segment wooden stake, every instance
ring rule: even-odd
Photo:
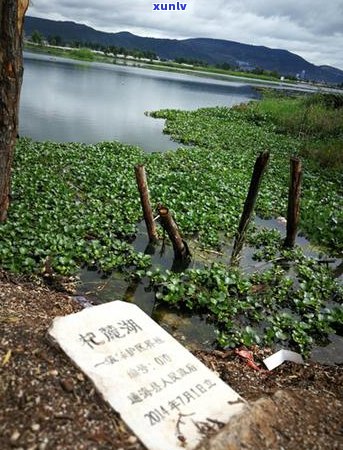
[[[246,232],[250,222],[256,202],[257,197],[262,178],[269,160],[269,152],[263,152],[256,159],[252,176],[247,196],[245,202],[239,225],[235,240],[233,249],[231,257],[231,265],[237,265],[239,262],[246,235]]]
[[[290,180],[288,200],[287,225],[287,233],[285,241],[284,246],[288,248],[293,248],[295,243],[297,233],[297,229],[299,220],[300,206],[301,183],[302,175],[302,167],[301,162],[298,158],[292,157],[290,160]]]
[[[140,195],[141,202],[144,218],[146,225],[148,235],[150,241],[154,242],[158,240],[156,225],[153,216],[150,200],[145,169],[144,165],[135,165],[135,172],[137,184]]]
[[[158,210],[160,217],[160,223],[167,233],[172,243],[174,251],[175,259],[185,259],[191,256],[186,242],[182,238],[179,231],[178,227],[169,211],[165,206],[159,205]]]

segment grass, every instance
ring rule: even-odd
[[[94,53],[92,53],[89,49],[85,48],[81,48],[79,49],[75,49],[71,51],[70,50],[69,56],[76,59],[87,61],[94,61],[95,59]]]
[[[322,168],[327,168],[329,169],[334,168],[341,171],[343,168],[343,144],[341,139],[334,139],[326,139],[325,142],[318,141],[312,140],[305,143],[301,150],[301,155],[306,158],[308,158],[316,162],[316,164]]]
[[[299,139],[301,144],[300,155],[310,159],[316,163],[320,168],[330,168],[339,170],[343,169],[343,94],[324,94],[320,93],[305,96],[281,97],[269,94],[262,101],[248,107],[247,112],[251,117],[251,121],[266,120],[274,124],[276,132],[289,135]]]

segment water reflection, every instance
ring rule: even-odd
[[[20,134],[38,140],[50,140],[60,142],[75,141],[89,143],[94,143],[105,140],[115,140],[134,145],[139,145],[147,151],[159,151],[178,148],[178,144],[162,133],[164,121],[147,117],[144,112],[164,108],[195,109],[200,107],[222,105],[230,106],[258,97],[252,88],[242,83],[230,83],[180,74],[160,72],[152,70],[96,63],[88,64],[70,61],[60,58],[26,54],[24,61],[25,68],[20,111]]]

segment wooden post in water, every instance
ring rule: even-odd
[[[145,169],[144,165],[135,165],[135,172],[137,184],[140,195],[141,203],[143,211],[144,218],[150,242],[154,242],[158,240],[156,225],[153,216],[150,200],[148,187]]]
[[[297,229],[299,220],[300,206],[301,183],[302,175],[302,168],[301,161],[295,157],[290,158],[290,179],[288,200],[287,223],[287,233],[286,238],[284,242],[284,246],[288,248],[293,248],[294,246],[297,233]]]
[[[186,242],[182,238],[179,231],[178,227],[169,211],[169,209],[162,205],[158,205],[158,212],[160,216],[160,221],[161,225],[167,233],[172,243],[174,251],[175,259],[179,260],[183,260],[190,257],[190,253]]]
[[[239,225],[235,240],[231,258],[231,265],[237,265],[240,259],[242,250],[244,243],[247,229],[251,219],[256,202],[257,197],[262,178],[269,160],[269,152],[262,152],[256,159],[252,176],[247,196],[245,202]]]

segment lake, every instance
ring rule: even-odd
[[[107,140],[117,140],[128,144],[141,146],[146,152],[174,149],[179,145],[162,133],[164,121],[146,116],[144,112],[167,108],[172,108],[188,110],[211,106],[230,106],[258,98],[257,92],[245,82],[229,82],[194,76],[121,65],[83,62],[24,52],[24,76],[21,97],[19,123],[19,134],[39,141],[48,140],[59,142],[68,142],[73,141],[91,143]]]
[[[245,82],[227,82],[187,75],[150,70],[127,66],[94,63],[88,64],[60,58],[26,54],[20,114],[20,134],[38,140],[94,142],[114,139],[130,144],[138,145],[149,152],[173,149],[178,145],[162,133],[164,121],[147,117],[143,112],[164,108],[195,109],[200,107],[221,105],[230,106],[258,98],[258,94]],[[122,273],[115,272],[107,279],[99,272],[83,269],[81,273],[77,292],[79,301],[84,295],[98,302],[105,302],[117,298],[136,303],[181,341],[196,342],[206,348],[212,348],[215,344],[214,324],[205,316],[194,314],[181,314],[163,305],[155,306],[155,292],[150,288],[148,278],[138,281],[127,280]],[[171,245],[151,250],[146,245],[148,241],[144,224],[138,224],[136,240],[131,244],[138,251],[151,255],[153,266],[170,269],[173,265],[173,253]],[[312,358],[320,362],[341,363],[343,356],[343,338],[330,334],[330,346],[312,350]],[[229,241],[220,255],[198,251],[194,244],[192,267],[202,267],[205,263],[217,261],[228,265],[233,244]],[[258,263],[252,259],[253,248],[246,246],[243,253],[241,267],[245,272],[262,271],[267,268],[266,262]],[[256,217],[255,226],[276,229],[285,235],[285,226],[274,220],[264,221]],[[330,259],[324,255],[314,254],[311,248],[305,249],[309,242],[299,236],[297,243],[314,259]],[[339,269],[340,260],[334,260],[332,269]],[[288,276],[292,276],[292,264]]]

